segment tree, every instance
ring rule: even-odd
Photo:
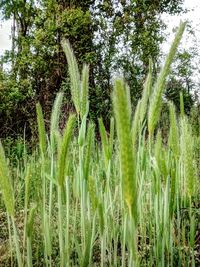
[[[10,73],[4,73],[1,81],[3,89],[0,95],[9,106],[2,120],[11,126],[12,130],[22,133],[25,123],[22,118],[26,121],[28,132],[34,131],[35,111],[35,104],[39,100],[44,108],[45,114],[48,121],[52,103],[56,93],[60,90],[65,90],[68,104],[70,102],[67,63],[60,42],[63,37],[69,39],[81,68],[84,62],[90,63],[90,103],[91,113],[94,120],[102,115],[107,122],[111,114],[110,99],[113,77],[117,74],[123,75],[130,86],[134,105],[139,98],[148,69],[149,58],[153,58],[154,74],[156,74],[158,64],[159,48],[164,39],[163,37],[164,25],[161,18],[162,12],[177,13],[182,11],[183,1],[161,0],[152,1],[134,0],[129,1],[123,0],[75,0],[71,1],[53,0],[13,0],[11,1],[0,1],[0,7],[6,19],[13,18],[12,51],[4,56],[4,62],[12,61],[12,67]],[[14,100],[10,95],[8,88],[18,96]],[[15,121],[21,120],[21,124],[15,127]],[[14,105],[7,103],[11,103],[9,99],[13,99]],[[15,113],[15,117],[11,116]]]
[[[184,106],[186,113],[189,113],[195,101],[195,95],[196,83],[194,80],[194,72],[197,71],[195,61],[195,59],[197,51],[194,49],[190,49],[190,51],[184,49],[178,53],[177,53],[176,57],[169,80],[167,86],[165,95],[168,100],[173,101],[178,111],[180,111],[180,93],[182,93],[184,102]]]
[[[11,72],[7,75],[10,79],[3,79],[4,91],[1,97],[6,94],[8,80],[11,87],[11,92],[14,87],[20,97],[23,93],[23,98],[19,97],[15,111],[16,115],[12,121],[11,116],[14,106],[10,104],[9,108],[10,112],[3,119],[13,125],[14,121],[18,120],[18,115],[26,120],[27,128],[32,131],[34,130],[35,110],[35,105],[38,100],[42,103],[47,119],[51,109],[51,104],[55,95],[61,88],[66,90],[67,67],[66,60],[60,42],[63,37],[69,39],[75,51],[76,56],[80,65],[84,62],[92,63],[93,53],[92,48],[93,32],[90,12],[89,8],[93,1],[67,1],[43,0],[38,2],[21,0],[22,1],[5,1],[1,3],[1,7],[4,12],[4,18],[14,18],[15,24],[19,30],[12,37],[15,45],[11,52],[4,57],[4,62],[8,62],[12,58],[12,67]],[[12,127],[15,132],[23,133],[24,123],[19,127]],[[92,68],[91,68],[91,84],[93,79]],[[8,134],[8,127],[6,127],[6,134]]]
[[[162,20],[162,14],[165,12],[172,14],[176,14],[183,11],[183,1],[172,1],[158,0],[154,1],[146,0],[148,1],[139,0],[135,1],[117,0],[106,0],[104,1],[97,1],[97,8],[95,9],[94,16],[97,25],[96,38],[98,60],[98,64],[96,67],[95,77],[97,77],[98,83],[103,96],[103,101],[101,105],[103,107],[104,115],[109,114],[108,110],[105,106],[109,107],[110,91],[113,76],[117,73],[123,75],[130,86],[132,99],[134,106],[140,97],[143,86],[144,80],[147,74],[148,70],[149,59],[151,58],[153,62],[154,75],[156,75],[159,64],[160,47],[164,39],[164,30],[166,26]]]

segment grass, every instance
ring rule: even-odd
[[[199,194],[200,190],[197,166],[199,159],[195,149],[195,143],[200,137],[193,133],[189,120],[184,114],[184,105],[182,100],[182,115],[178,118],[173,104],[169,103],[170,126],[167,139],[163,137],[158,125],[165,81],[174,55],[186,25],[182,24],[178,32],[163,69],[156,83],[152,85],[151,61],[150,64],[150,73],[144,86],[144,92],[133,115],[132,112],[128,87],[122,79],[116,79],[113,94],[113,105],[115,121],[111,117],[110,132],[106,132],[103,120],[99,119],[100,144],[95,138],[95,126],[88,118],[89,103],[88,98],[88,80],[89,70],[87,66],[83,66],[82,77],[78,71],[76,60],[68,43],[63,41],[63,45],[67,56],[72,86],[72,94],[77,114],[69,115],[63,134],[59,130],[59,120],[63,94],[58,94],[52,112],[50,134],[46,132],[41,104],[36,107],[37,112],[39,144],[33,153],[28,155],[25,148],[23,156],[19,162],[13,166],[6,159],[2,145],[0,145],[0,185],[1,189],[0,202],[0,266],[101,266],[199,266],[200,229]]]

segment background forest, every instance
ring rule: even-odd
[[[117,75],[123,76],[129,85],[134,108],[141,95],[143,84],[148,72],[149,59],[151,58],[153,63],[153,72],[154,78],[159,70],[161,62],[160,58],[161,52],[160,48],[166,37],[165,30],[167,26],[162,19],[162,14],[179,14],[186,11],[183,6],[183,0],[174,1],[158,0],[153,1],[133,0],[129,1],[119,0],[106,0],[102,1],[86,0],[59,1],[55,0],[14,0],[10,1],[0,0],[0,9],[4,20],[12,20],[12,49],[4,54],[1,59],[0,80],[0,137],[17,138],[25,134],[28,139],[35,137],[35,121],[36,116],[35,105],[39,101],[43,107],[47,126],[53,101],[57,92],[65,91],[65,104],[63,108],[66,114],[73,109],[70,99],[68,68],[61,44],[61,38],[69,39],[81,69],[84,62],[90,65],[90,75],[89,79],[90,85],[90,118],[96,122],[98,117],[103,116],[107,128],[111,112],[110,94],[112,90],[113,77]],[[186,111],[190,112],[195,102],[195,95],[194,90],[196,86],[192,79],[193,67],[193,61],[196,55],[196,50],[190,51],[182,49],[177,54],[173,69],[169,78],[165,94],[166,98],[173,101],[179,110],[179,93],[183,93]],[[188,31],[192,31],[188,25]],[[4,67],[9,65],[9,68]]]

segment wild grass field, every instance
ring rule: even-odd
[[[62,133],[59,129],[63,93],[58,93],[53,107],[49,134],[45,128],[44,116],[41,105],[38,103],[36,108],[37,114],[39,143],[33,154],[27,153],[25,144],[22,158],[15,165],[6,156],[1,143],[0,148],[0,266],[83,266],[130,266],[200,266],[200,185],[199,181],[200,135],[194,133],[189,117],[184,114],[184,104],[181,97],[181,112],[178,117],[173,103],[168,103],[170,124],[167,135],[159,127],[160,117],[163,99],[162,95],[173,58],[185,28],[185,23],[181,23],[163,67],[155,83],[153,84],[151,62],[142,97],[133,113],[129,93],[129,89],[123,79],[115,79],[112,98],[114,115],[110,122],[110,130],[106,131],[103,121],[100,117],[98,128],[89,118],[88,86],[89,68],[86,64],[80,74],[76,60],[68,42],[63,41],[63,47],[67,57],[71,82],[71,93],[76,113],[68,115],[66,125]],[[100,141],[95,138],[98,130],[100,134]]]

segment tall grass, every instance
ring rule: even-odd
[[[170,125],[168,133],[164,137],[158,125],[162,103],[162,94],[171,63],[184,30],[185,24],[181,24],[163,69],[154,85],[152,83],[152,66],[146,81],[143,94],[133,114],[130,99],[129,89],[123,79],[117,79],[114,84],[113,97],[114,118],[111,119],[109,132],[107,132],[102,119],[99,120],[100,143],[95,138],[95,126],[88,118],[89,105],[88,94],[89,68],[84,65],[81,78],[74,55],[68,43],[62,42],[67,56],[71,81],[71,92],[77,114],[68,116],[63,132],[59,128],[59,120],[63,93],[58,94],[53,108],[49,135],[45,129],[45,125],[41,106],[37,104],[36,108],[37,112],[39,144],[31,156],[26,154],[17,167],[12,167],[6,158],[2,145],[0,144],[0,238],[3,242],[0,246],[0,266],[123,266],[198,266],[199,262],[199,198],[200,187],[197,166],[198,158],[194,150],[195,142],[199,137],[192,132],[190,121],[184,113],[184,103],[181,104],[181,116],[179,117],[172,103],[169,103],[169,117]],[[6,221],[8,227],[3,227]]]
[[[179,44],[183,34],[186,24],[187,23],[181,23],[171,47],[168,55],[166,59],[165,63],[155,84],[153,92],[151,99],[151,104],[149,108],[148,120],[148,124],[149,134],[152,135],[160,116],[161,106],[162,102],[161,100],[162,94],[164,90],[165,85],[167,76],[169,73],[171,64],[176,53]]]

